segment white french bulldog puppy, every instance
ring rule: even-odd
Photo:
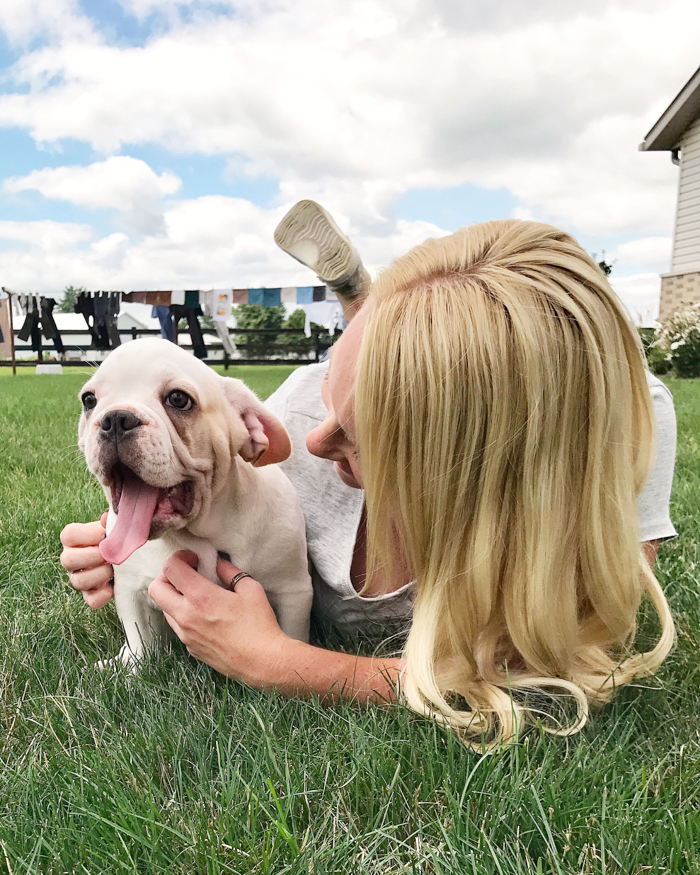
[[[283,631],[294,639],[308,640],[312,592],[306,549],[304,519],[290,481],[275,464],[287,458],[292,447],[283,425],[239,379],[225,378],[168,340],[142,339],[123,344],[108,357],[79,393],[83,408],[79,426],[79,444],[90,470],[102,484],[110,506],[106,538],[99,547],[105,560],[114,566],[115,605],[127,637],[118,658],[133,669],[144,652],[172,633],[159,608],[148,595],[148,585],[159,574],[165,560],[179,549],[190,549],[198,555],[198,571],[214,583],[221,584],[216,573],[217,551],[224,552],[263,586]]]

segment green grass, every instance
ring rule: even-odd
[[[65,522],[97,518],[105,501],[76,448],[77,392],[85,376],[72,371],[60,377],[22,377],[0,380],[0,872],[279,873],[588,873],[700,873],[700,598],[697,579],[700,503],[700,381],[670,381],[679,420],[679,448],[672,514],[681,538],[661,548],[657,569],[678,620],[679,646],[656,678],[626,689],[574,739],[552,739],[534,731],[518,745],[490,756],[471,753],[433,724],[400,708],[360,710],[346,704],[334,708],[257,693],[221,678],[178,647],[152,660],[138,677],[99,674],[91,667],[99,657],[116,652],[122,636],[113,606],[93,613],[67,584],[59,564],[59,533]],[[245,378],[264,397],[291,369],[254,367],[228,373]],[[654,635],[651,620],[642,622],[642,638]]]

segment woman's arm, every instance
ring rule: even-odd
[[[315,692],[326,702],[344,698],[362,702],[390,703],[396,701],[396,687],[403,664],[400,659],[377,659],[330,651],[291,639],[281,630],[261,585],[251,578],[243,578],[232,593],[214,584],[193,570],[197,560],[193,553],[179,552],[166,562],[160,576],[150,584],[149,593],[164,612],[168,622],[193,656],[208,664],[221,673],[259,689],[276,689],[288,696],[304,696]],[[221,560],[216,571],[222,580],[231,580],[240,571],[235,566]]]
[[[653,568],[661,540],[659,539],[647,541],[642,543],[642,548],[649,565]]]

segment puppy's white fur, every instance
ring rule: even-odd
[[[167,340],[145,339],[126,343],[113,352],[79,393],[88,403],[80,418],[79,443],[91,472],[100,480],[110,504],[108,534],[117,520],[112,504],[117,470],[129,469],[147,484],[160,489],[159,496],[187,494],[187,502],[158,501],[147,543],[114,569],[115,603],[127,640],[119,655],[124,663],[134,666],[144,652],[172,633],[159,608],[148,595],[148,585],[159,574],[165,560],[177,550],[188,549],[198,554],[198,571],[214,583],[220,583],[216,573],[217,551],[228,553],[232,561],[262,584],[282,629],[293,638],[308,640],[312,591],[306,552],[304,519],[291,483],[274,463],[288,457],[291,444],[282,425],[241,381],[219,376],[213,370]],[[140,423],[116,440],[101,427],[106,414],[119,410],[134,415]],[[173,408],[170,399],[183,400],[172,392],[183,392],[193,400],[190,410]]]

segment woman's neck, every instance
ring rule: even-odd
[[[359,593],[365,585],[367,573],[367,521],[366,506],[363,506],[362,514],[358,528],[350,572],[350,578],[354,590]],[[393,592],[399,589],[412,579],[406,561],[402,557],[395,563],[393,573],[389,581],[381,572],[375,573],[362,593],[362,597],[371,598]]]

